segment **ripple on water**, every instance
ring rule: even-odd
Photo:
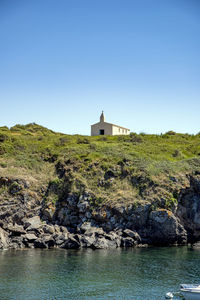
[[[128,299],[149,300],[164,299],[164,295],[169,291],[177,291],[180,283],[199,283],[200,279],[200,251],[192,250],[186,247],[168,247],[164,248],[131,249],[127,250],[120,249],[112,250],[81,250],[77,251],[73,250],[43,250],[35,249],[15,251],[4,251],[0,252],[0,282],[1,300],[8,299],[30,300],[87,299],[91,300],[96,299]]]

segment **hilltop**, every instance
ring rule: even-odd
[[[199,170],[200,156],[200,135],[179,134],[172,131],[161,135],[136,134],[132,132],[130,136],[99,136],[95,137],[75,135],[69,135],[58,133],[36,124],[29,124],[27,125],[17,125],[9,129],[6,127],[0,127],[0,171],[2,176],[16,176],[28,178],[38,184],[47,184],[51,181],[59,180],[58,166],[64,165],[68,167],[71,177],[79,182],[80,186],[77,186],[77,193],[81,187],[95,193],[100,198],[100,202],[115,201],[126,202],[128,201],[135,202],[149,198],[148,191],[154,186],[164,185],[167,188],[163,192],[167,202],[177,199],[170,192],[173,181],[184,181],[185,175]],[[158,197],[163,193],[160,190]],[[150,194],[150,202],[152,199]]]
[[[192,214],[182,213],[183,207],[187,210],[194,201],[199,201],[200,147],[200,134],[194,135],[176,133],[172,131],[161,135],[132,133],[127,136],[93,136],[69,135],[55,132],[39,125],[33,123],[25,125],[16,125],[10,128],[6,127],[0,127],[0,200],[3,207],[15,199],[16,203],[24,198],[25,189],[28,198],[32,201],[30,207],[21,205],[22,217],[17,216],[15,220],[9,215],[2,214],[2,228],[7,230],[5,222],[22,224],[22,218],[38,215],[48,223],[63,225],[76,232],[81,225],[88,222],[92,223],[96,226],[100,226],[107,231],[126,228],[138,231],[144,240],[148,241],[148,232],[144,233],[146,224],[152,228],[153,213],[158,214],[166,214],[166,221],[170,216],[178,218],[177,228],[182,227],[181,232],[185,231],[184,235],[195,239],[198,226],[193,219],[198,210]],[[150,240],[154,243],[162,243],[161,239],[156,234],[156,238]],[[131,220],[130,214],[136,218],[136,210],[140,223]],[[191,195],[191,200],[184,194],[189,191]],[[173,239],[167,243],[178,242],[177,238]],[[195,223],[188,226],[189,220]],[[148,218],[143,220],[146,213]],[[143,213],[138,213],[140,208]]]

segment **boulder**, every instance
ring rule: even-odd
[[[9,246],[9,242],[8,233],[4,230],[1,228],[0,229],[0,249],[7,249]]]
[[[15,249],[20,248],[24,248],[25,246],[24,242],[23,241],[23,236],[13,236],[11,239],[10,247]]]
[[[94,236],[95,235],[89,236],[82,235],[80,239],[81,247],[85,247],[88,248],[92,246],[96,239]]]
[[[56,233],[60,233],[61,231],[61,230],[60,226],[56,225],[54,225],[54,228]]]
[[[84,233],[87,231],[90,231],[92,226],[90,222],[84,222],[80,227],[81,232]]]
[[[31,233],[28,233],[23,236],[24,241],[33,242],[37,239],[37,236],[36,235]]]
[[[37,248],[48,248],[47,244],[45,242],[42,238],[38,238],[38,239],[34,241],[34,247]]]
[[[125,229],[123,232],[123,236],[125,237],[129,237],[133,239],[136,243],[140,243],[141,241],[141,239],[139,235],[136,231],[133,231],[129,229]]]
[[[11,234],[16,236],[19,235],[26,233],[26,232],[23,227],[22,225],[14,224],[15,225],[9,224],[8,223],[7,230],[8,230],[12,233]]]
[[[42,241],[46,244],[48,248],[51,248],[55,246],[55,244],[56,244],[54,239],[52,235],[46,234],[41,236]]]
[[[81,202],[77,204],[77,206],[79,210],[80,213],[85,213],[90,207],[89,203],[86,201],[82,202]]]
[[[68,234],[69,232],[67,228],[63,226],[60,226],[60,231],[64,233]]]
[[[24,220],[24,225],[25,229],[30,230],[32,230],[39,229],[42,224],[41,220],[39,216],[35,216],[31,218],[29,218]]]
[[[133,238],[129,237],[123,237],[121,241],[121,246],[124,247],[133,247],[137,245],[137,243]]]
[[[101,249],[116,248],[117,246],[115,242],[116,241],[109,240],[103,237],[98,237],[98,239],[97,237],[93,243],[92,242],[91,248],[94,249]]]
[[[85,231],[85,235],[88,236],[95,235],[96,237],[101,236],[103,236],[105,233],[103,229],[98,227],[91,227],[86,230]]]
[[[196,249],[200,250],[200,241],[197,242],[193,244],[192,243],[192,248],[195,249]]]
[[[78,199],[76,195],[75,194],[72,194],[68,195],[68,196],[66,200],[68,207],[72,209],[76,209],[77,207],[77,203]]]
[[[47,220],[51,222],[53,219],[55,211],[55,208],[51,207],[47,207],[49,208],[45,208],[43,211],[43,216],[41,217],[45,220]]]
[[[128,222],[127,222],[126,226],[135,230],[139,232],[141,229],[147,226],[149,215],[151,207],[151,204],[142,204],[135,208],[134,207],[133,205],[129,205],[127,208],[127,217],[126,217]]]
[[[69,235],[66,241],[61,245],[61,248],[68,249],[77,249],[81,247],[81,246],[80,242],[76,239],[74,235],[70,234]]]
[[[108,241],[108,247],[109,245],[113,245],[110,247],[114,247],[115,245],[115,248],[120,247],[121,243],[121,236],[119,235],[115,232],[109,232],[109,233],[104,235],[104,236]],[[109,242],[110,240],[112,243]]]
[[[153,211],[150,213],[149,220],[149,237],[152,244],[160,245],[181,244],[186,244],[187,240],[187,234],[185,230],[181,224],[180,223],[179,219],[175,217],[175,216],[172,212],[165,209],[158,209],[160,210]]]
[[[108,244],[106,239],[103,237],[99,238],[96,238],[94,242],[92,243],[91,248],[94,249],[104,249],[108,248]]]
[[[50,234],[54,234],[55,233],[55,229],[53,225],[49,225],[45,224],[46,225],[42,226],[42,228],[44,232],[45,233]]]

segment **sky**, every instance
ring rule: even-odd
[[[25,124],[34,122],[56,131],[71,134],[90,135],[90,125],[98,122],[102,109],[108,122],[129,128],[132,132],[163,133],[172,130],[178,132],[195,134],[200,131],[200,0],[35,0],[0,0],[0,126],[6,126],[10,127],[16,124]]]

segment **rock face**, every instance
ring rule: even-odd
[[[187,241],[187,235],[186,231],[172,212],[164,209],[161,210],[153,211],[152,211],[149,216],[149,221],[148,223],[150,228],[149,233],[151,238],[152,244],[166,245],[173,244],[185,244]]]
[[[65,249],[77,249],[82,248],[101,249],[123,247],[140,247],[145,244],[152,245],[171,245],[176,244],[180,245],[197,242],[200,238],[200,175],[189,177],[189,185],[180,191],[178,198],[178,204],[171,210],[164,208],[157,208],[145,201],[136,207],[131,204],[126,206],[120,205],[116,206],[106,205],[99,207],[94,207],[95,200],[93,195],[85,191],[80,194],[70,192],[62,195],[62,197],[55,207],[50,206],[43,200],[43,196],[29,191],[29,184],[23,180],[4,178],[0,178],[0,186],[5,185],[9,190],[10,200],[5,199],[0,195],[1,200],[0,213],[0,249],[17,248],[48,248],[57,247]]]
[[[1,228],[0,229],[0,249],[6,249],[10,246],[9,245],[8,233]]]
[[[181,221],[181,222],[188,233],[188,240],[189,242],[193,242],[200,239],[200,175],[194,177],[190,175],[190,186],[181,192],[179,199],[179,202],[177,210],[177,214]]]

